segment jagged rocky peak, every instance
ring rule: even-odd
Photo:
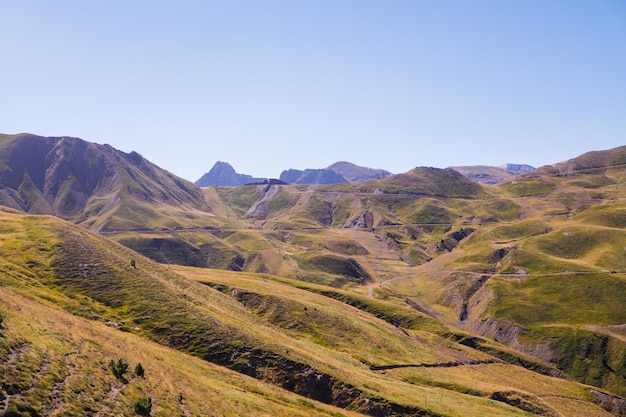
[[[196,181],[196,184],[202,187],[213,186],[231,186],[242,185],[250,183],[266,182],[268,178],[256,178],[249,175],[237,173],[233,167],[228,162],[217,161],[209,172],[205,173],[200,179]]]

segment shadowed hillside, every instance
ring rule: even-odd
[[[135,152],[126,154],[107,145],[99,145],[68,137],[48,138],[26,134],[21,135],[0,135],[0,181],[2,185],[0,204],[36,214],[51,214],[80,223],[97,230],[112,228],[108,223],[114,220],[118,210],[126,210],[124,222],[139,221],[131,217],[148,215],[152,221],[159,216],[158,210],[142,211],[151,206],[164,206],[181,210],[208,210],[199,188],[157,167]]]

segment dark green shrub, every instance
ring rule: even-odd
[[[116,363],[113,359],[109,363],[109,368],[115,377],[123,381],[125,381],[125,377],[124,376],[128,371],[128,363],[123,359],[119,359]]]
[[[141,364],[142,363],[138,363],[135,368],[134,373],[137,377],[141,377],[143,378],[145,374],[145,370]]]
[[[148,397],[140,397],[134,401],[133,406],[134,412],[139,415],[145,416],[149,416],[151,412],[152,406],[152,399]]]

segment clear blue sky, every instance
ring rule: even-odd
[[[188,180],[195,181],[219,160],[229,162],[239,173],[276,178],[284,168],[322,168],[341,160],[400,173],[418,166],[493,165],[510,162],[539,166],[572,158],[587,151],[607,149],[626,144],[626,0],[408,0],[313,0],[255,1],[0,0],[0,133],[28,132],[45,136],[73,136],[97,143],[107,143],[126,152],[134,150],[158,165]]]

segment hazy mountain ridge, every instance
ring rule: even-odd
[[[310,169],[302,170],[290,169],[282,172],[279,178],[282,181],[293,184],[332,184],[348,182],[348,180],[340,174],[330,169]]]
[[[382,179],[394,175],[390,172],[382,169],[376,169],[359,166],[345,161],[341,161],[333,164],[328,167],[327,168],[340,174],[350,182],[356,182],[365,181],[373,179]]]
[[[484,166],[480,165],[472,166],[462,166],[450,167],[453,169],[478,182],[491,185],[500,183],[511,178],[516,175],[533,172],[537,168],[524,164],[513,164],[509,163],[502,166]]]
[[[357,182],[388,177],[393,174],[385,170],[363,167],[344,161],[339,161],[326,168],[298,170],[299,169],[288,169],[283,171],[279,176],[279,180],[289,184],[331,184],[347,182]],[[268,183],[273,180],[266,178],[255,178],[249,175],[237,173],[231,165],[225,162],[217,161],[210,171],[203,175],[200,179],[196,181],[196,184],[203,187],[210,186],[230,186],[243,185],[253,183]]]
[[[566,161],[544,166],[539,169],[540,173],[549,173],[563,175],[570,175],[582,172],[597,170],[600,172],[604,169],[626,164],[626,146],[622,146],[606,151],[591,151],[572,159]]]

